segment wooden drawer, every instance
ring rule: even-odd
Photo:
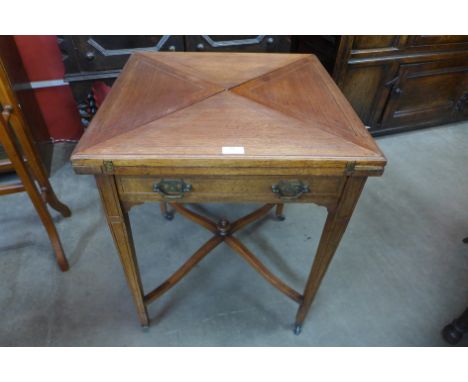
[[[192,177],[172,178],[122,176],[117,178],[117,186],[122,200],[135,202],[171,200],[163,197],[160,193],[154,190],[154,186],[164,180],[182,181],[191,186],[191,190],[184,193],[182,199],[174,199],[171,201],[196,202],[262,202],[266,203],[291,202],[313,202],[319,204],[326,204],[335,200],[340,194],[344,181],[344,177],[258,177],[254,176],[224,177]],[[280,191],[284,191],[284,185],[289,184],[297,185],[299,181],[310,190],[296,198],[292,198],[284,200],[272,190],[272,185],[279,185]]]
[[[417,35],[413,36],[409,36],[407,46],[410,47],[436,47],[444,49],[455,49],[466,48],[466,45],[468,45],[468,36],[464,35]]]

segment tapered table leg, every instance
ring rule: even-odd
[[[160,206],[161,214],[168,220],[172,220],[174,217],[174,211],[169,211],[168,208],[168,203],[166,202],[160,202]]]
[[[306,285],[303,295],[303,301],[300,306],[297,313],[294,331],[297,335],[301,332],[303,323],[316,294],[323,278],[349,222],[366,180],[366,177],[349,177],[345,185],[340,198],[337,204],[334,208],[330,208],[318,247],[316,255]]]
[[[111,233],[118,251],[128,284],[132,294],[137,310],[141,325],[145,328],[149,326],[149,319],[146,306],[144,302],[144,294],[136,256],[128,214],[122,207],[119,199],[114,177],[110,176],[96,175],[96,181],[101,197],[103,206]]]
[[[276,207],[275,214],[277,219],[281,221],[285,220],[285,217],[283,213],[284,208],[284,204],[282,202],[281,204],[277,204]]]

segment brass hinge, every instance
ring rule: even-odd
[[[354,173],[356,162],[349,162],[346,164],[345,171],[345,175],[352,175]]]
[[[105,161],[107,160],[103,161],[103,172],[108,174],[109,173],[113,173],[114,169],[113,162],[111,161]]]

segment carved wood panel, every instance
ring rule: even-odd
[[[186,51],[225,51],[262,52],[288,52],[290,47],[290,41],[288,36],[264,35],[224,35],[220,36],[214,35],[200,35],[198,36],[185,36]]]
[[[398,75],[392,85],[390,96],[381,124],[382,128],[413,126],[432,125],[443,122],[453,121],[463,118],[466,112],[468,88],[468,62],[464,60],[449,60],[435,62],[401,65]]]

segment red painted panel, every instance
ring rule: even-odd
[[[55,140],[60,139],[65,139],[78,140],[81,136],[83,132],[83,128],[80,123],[75,101],[68,86],[45,88],[35,90],[36,97],[51,137]]]
[[[83,131],[74,99],[70,88],[67,84],[66,86],[36,89],[35,94],[48,129],[50,136],[54,139],[79,139]],[[61,58],[61,53],[57,45],[56,36],[15,36],[15,40],[24,65],[27,73],[31,81],[43,81],[48,80],[63,79],[64,73],[64,67]]]
[[[41,81],[55,79],[63,79],[64,73],[64,66],[61,57],[61,53],[58,47],[56,36],[15,36],[14,38],[23,61],[28,75],[31,81]]]

